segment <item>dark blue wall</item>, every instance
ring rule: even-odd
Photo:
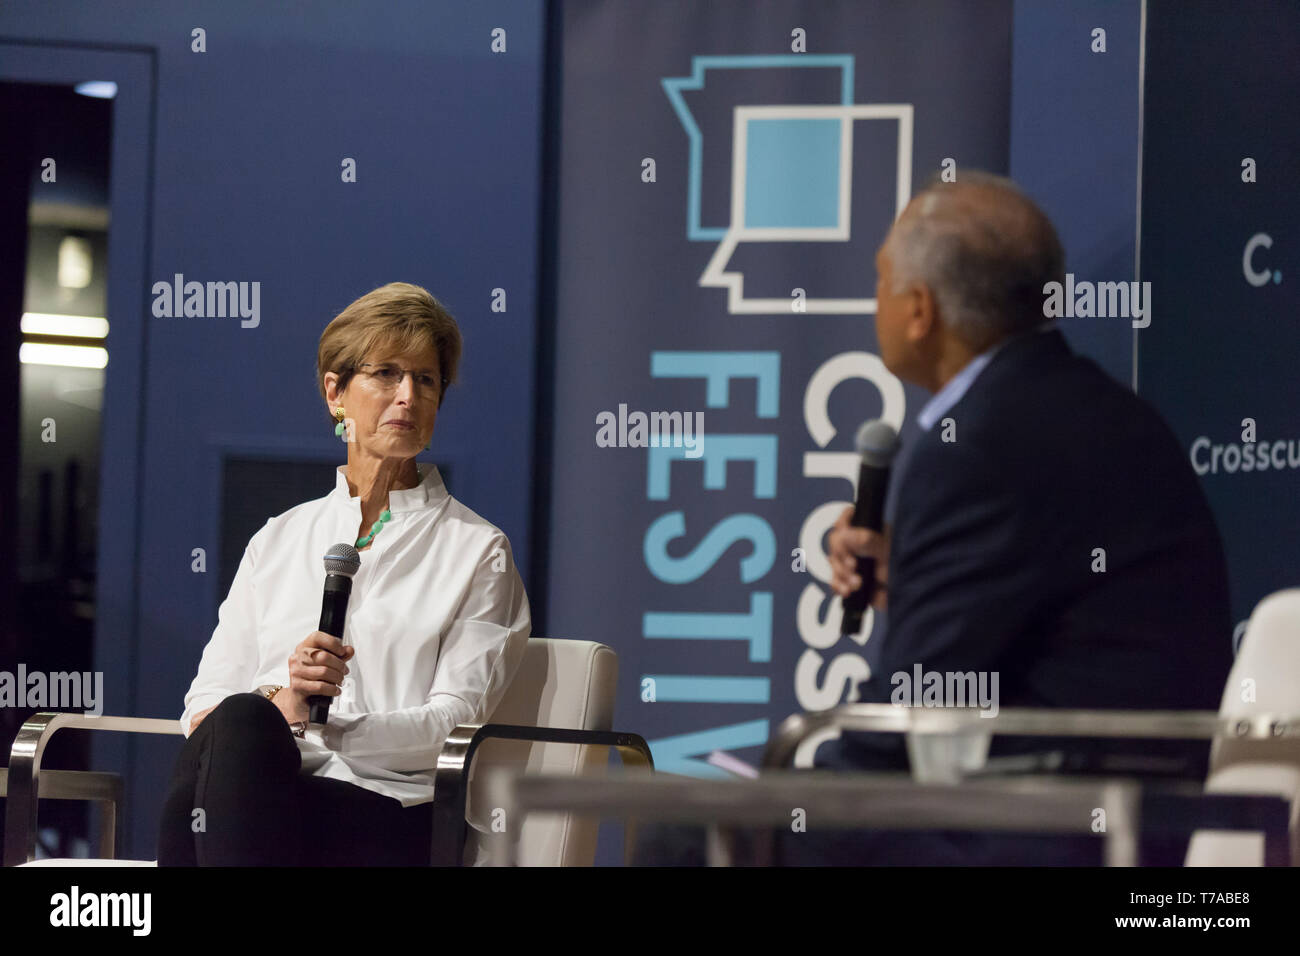
[[[1072,0],[1068,3],[1016,2],[1013,50],[1010,174],[1044,209],[1056,226],[1065,249],[1067,269],[1082,281],[1133,281],[1137,224],[1140,4],[1137,0]],[[1135,332],[1129,323],[1119,319],[1065,318],[1059,324],[1075,349],[1089,355],[1119,381],[1131,384]],[[1094,53],[1090,46],[1094,27],[1106,30],[1106,53]]]
[[[285,7],[247,0],[184,7],[164,0],[128,4],[6,3],[0,7],[0,38],[38,73],[42,63],[60,62],[71,79],[116,79],[133,118],[116,143],[110,248],[110,323],[104,430],[97,668],[105,672],[105,713],[175,718],[216,619],[221,461],[228,453],[345,461],[315,386],[315,344],[326,323],[355,297],[391,280],[427,286],[458,318],[466,340],[461,383],[447,398],[428,457],[451,464],[453,494],[508,533],[527,585],[536,318],[535,301],[543,6],[531,0],[469,4],[420,0],[373,5],[333,2]],[[261,281],[261,325],[242,329],[237,319],[154,319],[148,287],[180,271],[189,279]],[[107,734],[96,763],[125,769],[129,783],[128,855],[153,854],[157,814],[176,741],[123,744]],[[357,159],[358,183],[340,182],[342,158]],[[191,29],[206,29],[207,53],[191,52]],[[193,548],[207,550],[207,574],[191,571]],[[491,53],[491,30],[506,29],[506,53]],[[507,312],[490,311],[492,289],[506,289]],[[109,77],[111,52],[133,64]],[[143,195],[121,188],[143,177]],[[16,71],[17,54],[2,68],[7,79]]]

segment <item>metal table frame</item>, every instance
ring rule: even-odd
[[[767,771],[758,779],[711,780],[660,773],[652,776],[632,769],[607,779],[528,775],[500,769],[489,778],[487,792],[494,805],[503,808],[511,830],[519,829],[530,812],[562,812],[631,821],[647,820],[707,826],[707,857],[710,865],[725,866],[737,863],[737,829],[756,829],[753,856],[743,862],[771,866],[776,857],[775,830],[790,827],[794,807],[830,829],[959,829],[1092,835],[1104,840],[1104,859],[1107,866],[1138,866],[1138,837],[1142,830],[1144,797],[1182,802],[1196,813],[1212,815],[1214,828],[1259,830],[1265,829],[1267,864],[1286,865],[1289,802],[1277,796],[1207,795],[1188,783],[1145,785],[1126,779],[1074,779],[1054,775],[968,781],[956,785],[915,783],[907,774],[860,774],[825,771]],[[490,835],[491,862],[495,865],[515,865],[513,832]],[[1092,830],[1095,809],[1105,809],[1106,830],[1099,834]],[[1165,829],[1179,832],[1196,828],[1184,819]]]
[[[852,731],[901,733],[910,736],[965,736],[988,735],[1072,737],[1182,739],[1245,738],[1256,740],[1287,740],[1293,748],[1300,744],[1300,718],[1271,715],[1242,718],[1221,717],[1213,711],[1157,711],[1067,710],[1043,708],[1005,708],[990,718],[973,708],[921,708],[881,704],[848,704],[833,709],[792,715],[784,720],[767,744],[763,760],[764,768],[790,767],[799,745],[816,733],[830,727]]]
[[[1047,708],[1004,708],[990,717],[977,708],[931,708],[881,704],[849,704],[828,710],[790,715],[767,743],[762,763],[764,768],[790,767],[801,744],[826,729],[904,734],[910,753],[922,751],[927,741],[980,740],[986,745],[992,735],[1129,739],[1192,739],[1241,742],[1250,746],[1252,759],[1300,763],[1300,716],[1268,713],[1249,716],[1223,716],[1213,711],[1071,710]],[[1276,795],[1170,792],[1165,795],[1180,814],[1208,816],[1220,821],[1219,829],[1249,829],[1244,820],[1253,811],[1266,821],[1276,820]],[[987,760],[980,756],[980,767],[941,766],[930,780],[950,783],[981,778],[1014,769],[1023,759],[1011,756]],[[1277,835],[1271,823],[1266,827],[1265,861],[1279,862]],[[1300,866],[1300,827],[1292,827],[1289,838],[1291,864]],[[918,781],[927,779],[914,761],[912,774]],[[1286,800],[1292,820],[1298,808]]]
[[[659,773],[650,775],[629,770],[615,778],[589,779],[497,771],[487,782],[494,804],[503,807],[514,828],[533,812],[567,812],[604,818],[626,818],[708,826],[708,863],[723,866],[735,863],[735,830],[742,828],[778,829],[790,827],[793,808],[800,808],[820,825],[840,828],[919,829],[935,827],[1090,834],[1104,840],[1107,865],[1136,865],[1141,786],[1128,780],[1076,781],[1040,777],[1003,781],[981,781],[955,787],[917,784],[905,775],[773,770],[754,780],[713,780]],[[492,835],[491,852],[493,865],[513,865],[513,840],[508,833]],[[1105,807],[1107,825],[1104,834],[1091,834],[1092,811]],[[770,850],[760,844],[754,864],[770,864]]]

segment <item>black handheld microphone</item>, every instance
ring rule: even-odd
[[[881,420],[872,420],[863,424],[857,434],[855,444],[861,458],[854,511],[851,520],[853,526],[879,531],[883,528],[883,514],[892,462],[899,449],[899,438],[894,428]],[[857,556],[857,573],[863,584],[843,601],[841,636],[854,635],[860,630],[864,613],[876,588],[874,558]]]
[[[352,545],[342,543],[331,546],[324,558],[326,574],[319,630],[341,639],[343,635],[347,607],[352,586],[352,578],[361,566],[359,552]],[[309,724],[326,724],[332,697],[324,695],[308,696]]]

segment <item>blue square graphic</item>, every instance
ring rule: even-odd
[[[745,222],[746,228],[833,228],[839,225],[839,193],[841,120],[834,118],[810,118],[806,119],[754,119],[748,121],[746,155]]]

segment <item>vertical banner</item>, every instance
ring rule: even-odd
[[[1300,586],[1300,379],[1295,370],[1300,351],[1300,271],[1295,265],[1300,243],[1300,198],[1295,187],[1300,128],[1292,119],[1300,89],[1300,7],[1290,2],[1261,3],[1252,17],[1231,17],[1215,2],[1177,3],[1153,0],[1148,6],[1143,150],[1141,280],[1149,282],[1155,304],[1149,327],[1138,336],[1138,391],[1163,414],[1180,439],[1214,509],[1228,560],[1237,647],[1254,606],[1275,590]]]
[[[869,669],[880,621],[868,612],[860,634],[840,638],[840,600],[831,596],[824,536],[853,495],[857,472],[853,436],[862,421],[881,417],[909,436],[923,393],[904,386],[881,365],[875,344],[875,252],[895,217],[931,174],[1007,170],[1012,8],[1006,2],[901,4],[878,2],[569,2],[562,4],[553,484],[547,636],[602,641],[620,654],[617,726],[645,735],[661,771],[722,776],[706,759],[716,750],[756,763],[769,734],[786,715],[851,701]]]

